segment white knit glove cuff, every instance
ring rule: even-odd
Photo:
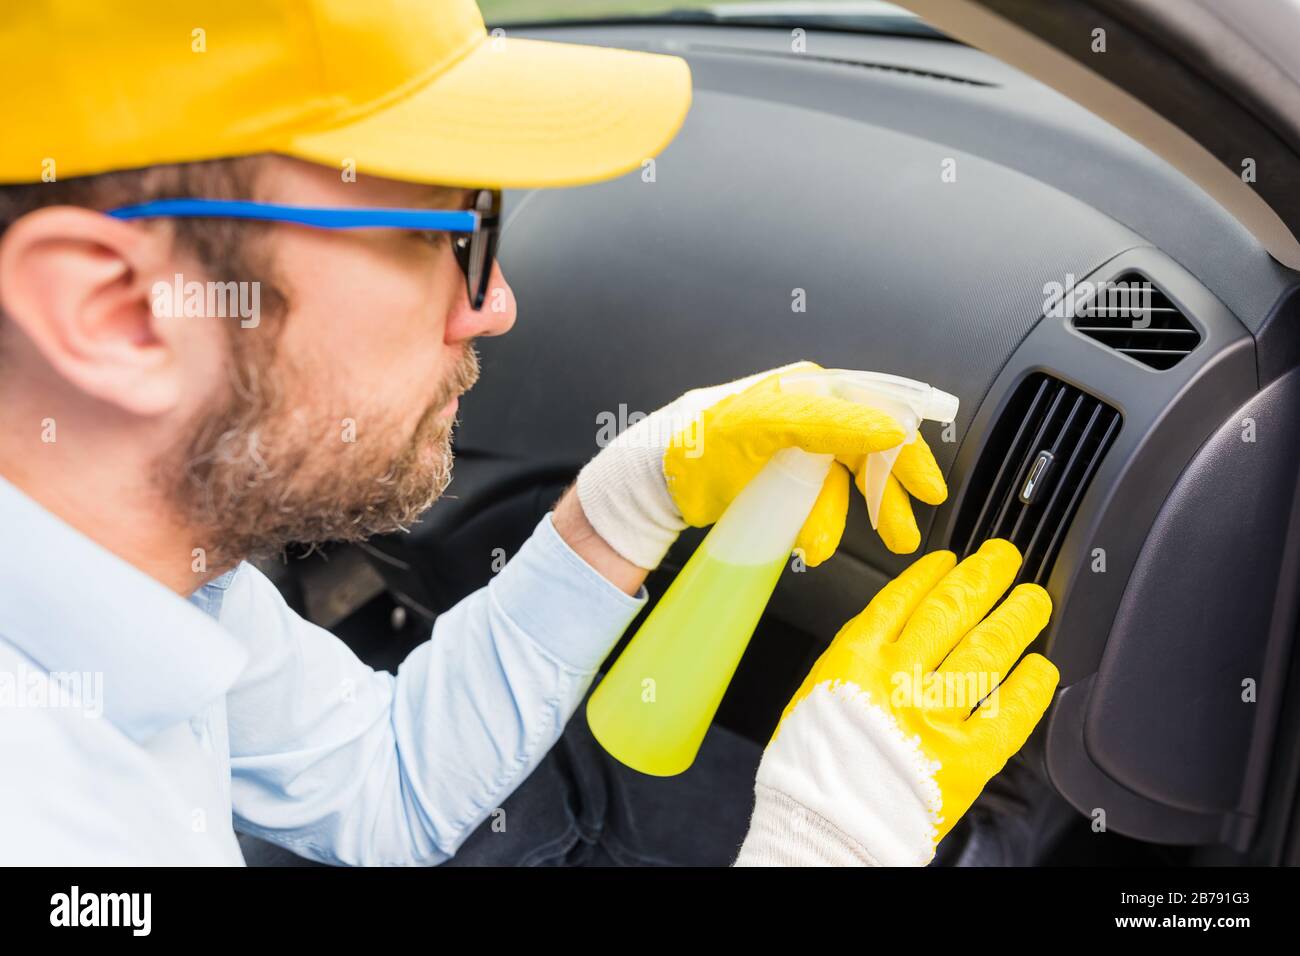
[[[583,468],[577,479],[577,495],[588,520],[599,535],[623,557],[639,567],[651,570],[657,567],[686,524],[668,491],[663,471],[663,461],[666,442],[657,440],[666,409],[655,413],[622,433]]]
[[[923,866],[934,856],[936,827],[943,800],[933,776],[939,767],[922,754],[917,740],[904,732],[895,717],[876,703],[854,683],[827,680],[814,687],[784,719],[778,736],[766,748],[757,774],[755,815],[738,863],[779,858],[791,865],[824,865],[828,859],[868,861],[885,866]]]
[[[785,794],[760,783],[755,786],[755,806],[748,833],[734,866],[879,866],[868,851],[828,820],[802,806]]]

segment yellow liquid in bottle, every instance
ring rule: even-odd
[[[689,768],[788,558],[764,564],[735,564],[716,559],[708,551],[707,539],[690,559],[588,700],[587,718],[594,736],[612,756],[641,773],[663,776],[675,775]]]

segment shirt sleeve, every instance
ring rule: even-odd
[[[548,515],[492,582],[438,617],[430,639],[407,656],[396,676],[367,667],[335,636],[295,615],[266,577],[247,565],[230,585],[220,621],[247,640],[252,659],[228,696],[233,811],[236,828],[323,862],[360,865],[431,864],[447,860],[474,829],[526,778],[556,740],[584,695],[600,663],[647,600],[645,591],[629,597],[599,574],[560,538]]]

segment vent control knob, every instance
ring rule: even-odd
[[[1035,495],[1054,460],[1052,453],[1045,450],[1038,452],[1029,470],[1018,496],[1020,501],[1027,505],[1032,503]]]

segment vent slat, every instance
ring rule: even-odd
[[[1003,535],[1019,546],[1025,537],[1036,537],[1040,526],[1036,524],[1029,528],[1025,523],[1028,517],[1032,522],[1037,512],[1036,508],[1023,506],[1019,499],[1019,490],[1026,480],[1040,449],[1049,451],[1054,457],[1062,454],[1062,447],[1070,429],[1084,402],[1084,395],[1079,392],[1062,420],[1054,420],[1050,414],[1045,424],[1043,440],[1035,446],[1031,446],[1031,452],[1022,473],[1013,487],[1014,496],[1008,496],[1008,506],[1015,506],[1016,514],[1015,522],[1009,534]],[[1045,433],[1054,429],[1052,437],[1048,440]],[[1067,395],[1063,387],[1060,394],[1063,401]],[[1022,557],[1026,553],[1022,547]]]
[[[1028,407],[1023,413],[1014,436],[1008,444],[1011,448],[1020,447],[1022,438],[1030,428],[1034,413],[1041,408],[1052,383],[1044,376],[1028,399],[1027,403]],[[972,527],[971,536],[966,539],[961,549],[962,554],[970,553],[974,548],[974,536],[978,533],[978,529],[985,526],[991,509],[995,507],[995,497],[987,496]],[[1002,487],[1004,474],[1009,467],[1019,467],[1008,454],[999,464],[995,475],[992,480],[992,487]]]
[[[1071,323],[1077,331],[1102,345],[1158,371],[1171,368],[1200,344],[1201,334],[1165,293],[1139,273],[1127,273],[1098,287],[1091,299],[1075,309]]]
[[[1050,574],[1050,567],[1044,568],[1044,560],[1049,555],[1055,555],[1061,540],[1056,536],[1066,522],[1066,516],[1072,516],[1078,502],[1073,496],[1077,493],[1081,496],[1088,483],[1093,455],[1103,439],[1106,424],[1113,413],[1106,405],[1094,400],[1093,412],[1074,445],[1067,467],[1063,469],[1044,507],[1050,518],[1042,524],[1048,536],[1032,545],[1032,555],[1027,551],[1025,557],[1025,571],[1036,576]]]
[[[1003,501],[990,530],[990,537],[1010,538],[1012,533],[1006,526],[1008,519],[1013,520],[1017,515],[1011,511],[1016,499],[1016,489],[1023,480],[1030,463],[1025,461],[1025,457],[1041,446],[1043,436],[1051,421],[1065,394],[1063,389],[1058,388],[1050,399],[1050,404],[1025,448],[1018,453],[1011,456],[1010,461],[1020,460],[1022,465],[1011,473],[1010,494],[1003,495]]]
[[[1075,326],[1080,332],[1102,334],[1119,333],[1168,337],[1172,340],[1180,336],[1187,337],[1193,337],[1199,340],[1199,334],[1193,329],[1162,329],[1150,327],[1144,328],[1136,328],[1129,326]]]
[[[962,557],[973,553],[987,539],[1002,536],[1016,545],[1025,559],[1018,580],[1046,584],[1070,523],[1102,458],[1117,434],[1122,419],[1118,411],[1099,399],[1044,373],[1036,373],[1019,386],[992,430],[974,472],[954,528],[953,541]],[[1052,456],[1026,504],[1019,498],[1028,475],[1042,452]]]
[[[1129,307],[1101,308],[1084,308],[1079,311],[1088,316],[1103,315],[1129,315],[1133,312],[1140,312],[1144,314],[1160,312],[1170,312],[1178,316],[1178,310],[1172,306],[1165,308],[1150,308],[1139,306],[1135,308]]]
[[[1044,516],[1051,515],[1061,496],[1062,490],[1069,487],[1068,476],[1075,474],[1074,470],[1087,437],[1094,427],[1102,408],[1101,403],[1094,403],[1091,413],[1083,428],[1083,439],[1073,445],[1066,460],[1058,473],[1058,479],[1052,486],[1050,494],[1043,506],[1042,512]],[[1039,550],[1043,529],[1048,526],[1045,521],[1039,523],[1032,537],[1022,552],[1025,566],[1034,566],[1036,580],[1042,554],[1047,552]]]
[[[1118,429],[1120,419],[1118,413],[1112,413],[1101,442],[1088,461],[1083,474],[1074,489],[1064,512],[1072,518],[1093,475],[1100,465],[1103,456]],[[1046,550],[1044,558],[1037,570],[1037,574],[1044,582],[1052,566],[1047,563],[1049,556],[1053,561],[1058,552],[1069,524],[1068,520],[1060,522]]]
[[[1083,449],[1084,441],[1078,441],[1070,448],[1070,452],[1060,466],[1050,491],[1041,511],[1044,519],[1051,514],[1061,496],[1061,490],[1069,485],[1069,476],[1074,475],[1075,462],[1079,461],[1079,451]],[[1034,529],[1034,533],[1023,552],[1024,563],[1029,564],[1033,561],[1047,522],[1041,520]],[[1083,437],[1085,441],[1101,411],[1100,403],[1092,402],[1092,411],[1083,427]],[[1083,393],[1078,398],[1083,402]]]

